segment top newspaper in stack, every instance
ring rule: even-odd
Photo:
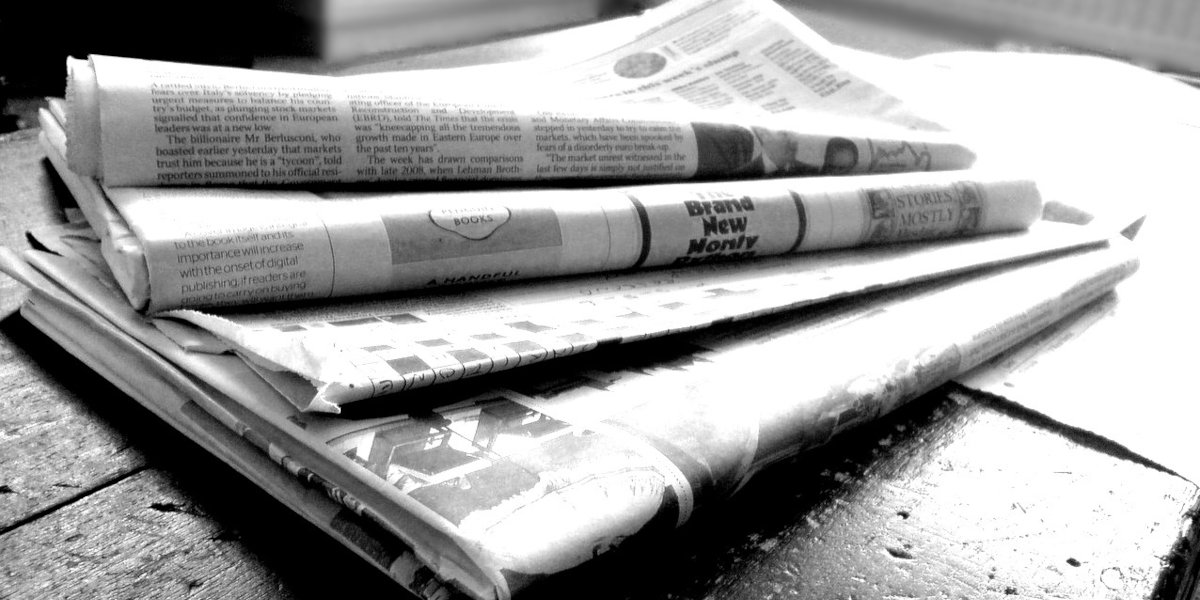
[[[1041,200],[1033,183],[997,174],[950,172],[877,176],[715,182],[603,189],[404,194],[154,186],[158,183],[265,183],[264,173],[296,173],[276,183],[304,183],[319,169],[287,165],[338,162],[336,179],[427,178],[738,176],[870,173],[950,168],[970,165],[973,155],[883,90],[839,66],[834,49],[768,0],[672,2],[630,23],[623,34],[558,65],[528,64],[334,78],[252,72],[101,57],[71,64],[71,106],[44,120],[49,154],[82,204],[96,207],[93,223],[105,244],[105,256],[134,307],[154,311],[319,298],[652,266],[677,266],[790,252],[1024,228],[1039,217]],[[584,112],[512,112],[513,126],[497,111],[456,103],[482,94],[513,107],[516,89],[546,105]],[[647,164],[639,147],[660,134],[676,160],[674,175]],[[523,165],[519,173],[476,167],[496,158],[499,149]],[[675,121],[628,120],[650,106]],[[344,142],[270,142],[292,136],[338,137]],[[437,143],[415,144],[398,138],[437,134]],[[255,178],[238,179],[252,163]],[[704,121],[679,120],[690,111]],[[329,100],[316,107],[314,94]]]
[[[338,78],[183,65],[98,56],[69,63],[70,139],[68,158],[72,169],[113,186],[184,185],[237,185],[461,180],[678,179],[890,172],[965,168],[975,155],[938,126],[911,111],[899,99],[840,65],[830,45],[768,0],[713,0],[671,3],[640,18],[627,37],[555,68],[545,63],[504,69],[403,73]]]

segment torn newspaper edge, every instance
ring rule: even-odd
[[[790,313],[606,352],[567,365],[446,389],[409,403],[374,404],[342,417],[299,413],[267,386],[248,383],[246,367],[231,356],[186,352],[132,310],[120,295],[64,258],[32,251],[21,257],[0,252],[0,267],[37,289],[33,305],[81,308],[130,335],[121,337],[86,321],[65,335],[114,372],[139,379],[110,347],[113,343],[166,359],[212,389],[211,400],[232,417],[240,434],[260,438],[272,458],[299,476],[327,483],[340,501],[396,534],[440,581],[473,598],[504,600],[518,594],[531,583],[579,564],[636,536],[660,535],[685,522],[696,509],[717,503],[766,465],[822,443],[958,375],[1110,290],[1137,267],[1127,243],[1110,243],[1001,268],[854,298],[805,313]],[[397,578],[415,592],[429,574]],[[162,364],[137,363],[152,370]]]
[[[73,170],[115,186],[192,185],[242,185],[465,180],[490,181],[733,178],[957,169],[970,166],[976,155],[958,138],[905,109],[897,98],[838,65],[825,41],[768,0],[689,2],[646,18],[644,27],[630,44],[603,48],[591,57],[546,75],[507,69],[491,77],[475,69],[466,81],[432,73],[340,77],[266,72],[98,56],[68,62],[68,163]]]

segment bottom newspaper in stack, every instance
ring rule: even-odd
[[[92,232],[79,226],[40,234],[58,254],[32,250],[21,256],[0,249],[0,267],[32,288],[21,312],[34,325],[170,423],[421,597],[503,599],[517,595],[536,581],[578,565],[629,540],[664,534],[733,492],[764,466],[818,445],[949,380],[1107,292],[1136,269],[1136,260],[1124,239],[1075,245],[1009,264],[811,306],[803,310],[725,324],[647,342],[614,346],[497,375],[346,405],[341,415],[302,413],[238,355],[188,352],[130,307],[109,274]],[[1074,237],[1074,226],[1041,224]]]

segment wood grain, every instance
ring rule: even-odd
[[[90,403],[102,403],[119,392],[54,344],[17,315],[13,314],[0,321],[0,533],[26,520],[123,477],[144,466],[144,458],[130,443],[120,427],[98,413]]]
[[[943,392],[930,394],[894,414],[823,449],[763,472],[722,509],[701,515],[665,546],[652,542],[603,558],[567,577],[539,588],[533,597],[620,598],[630,599],[701,598],[724,599],[844,598],[886,600],[913,598],[1037,598],[1188,599],[1194,586],[1197,525],[1194,511],[1200,496],[1195,485],[1172,474],[1112,454],[1088,436],[1068,438],[1054,425],[1038,422],[1019,408],[988,400],[951,400]]]
[[[9,277],[0,274],[0,531],[5,531],[26,520],[108,484],[144,466],[144,460],[119,429],[93,409],[94,404],[116,393],[114,389],[14,313],[25,292],[22,287]],[[29,228],[63,221],[63,207],[74,205],[46,164],[34,130],[0,136],[0,243],[16,251],[28,247],[24,234]]]
[[[6,576],[0,586],[0,596],[36,592],[46,598],[205,598],[244,599],[265,597],[290,598],[291,594],[281,593],[279,581],[261,561],[236,544],[227,543],[222,536],[222,527],[196,508],[160,472],[144,471],[6,535],[0,550],[0,560]]]

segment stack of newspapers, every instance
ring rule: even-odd
[[[135,398],[420,597],[506,599],[628,541],[663,535],[736,490],[764,467],[818,445],[950,380],[1108,291],[1137,267],[1128,247],[1089,227],[1040,221],[1044,202],[1034,181],[977,166],[973,147],[842,61],[840,53],[768,0],[670,1],[631,22],[620,36],[524,64],[334,78],[95,57],[70,61],[68,96],[42,115],[45,151],[87,220],[31,233],[47,250],[0,251],[0,267],[31,287],[22,315]]]

